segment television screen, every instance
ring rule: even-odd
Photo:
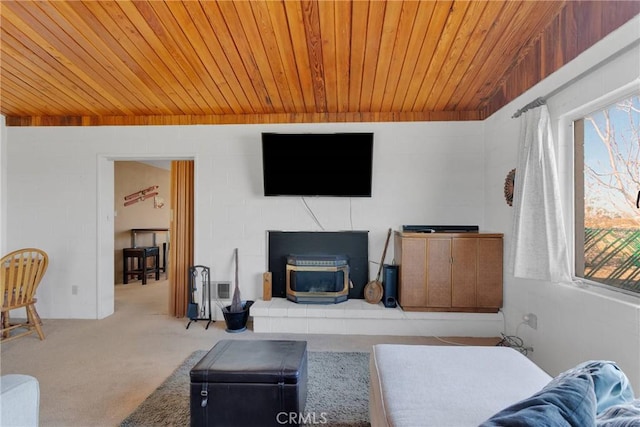
[[[327,196],[350,197],[371,197],[373,144],[373,133],[298,134],[262,133],[262,144],[264,191],[265,196]]]

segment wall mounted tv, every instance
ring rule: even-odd
[[[371,197],[372,179],[373,133],[334,133],[328,134],[310,133],[300,134],[262,133],[262,145],[264,196],[325,196],[348,197]]]

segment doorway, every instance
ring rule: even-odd
[[[161,277],[165,281],[168,276],[167,265],[167,258],[169,246],[169,231],[171,210],[170,201],[171,171],[171,160],[156,160],[150,161],[142,160],[140,161],[114,161],[114,168],[114,280],[114,285],[123,284],[125,280],[130,284],[142,282],[137,275],[124,275],[125,264],[123,254],[124,248],[141,247],[159,247],[158,263]],[[135,260],[127,260],[127,265],[138,267]],[[146,282],[153,284],[154,280]]]
[[[185,160],[192,161],[195,170],[196,162],[195,157],[182,157],[174,156],[170,158],[150,155],[137,157],[112,155],[99,156],[97,165],[98,181],[98,216],[97,227],[98,243],[96,276],[96,318],[101,319],[109,316],[115,312],[115,282],[122,282],[122,277],[118,278],[116,272],[116,233],[115,222],[119,209],[124,209],[124,195],[122,196],[123,200],[116,199],[116,188],[115,176],[116,162],[170,162],[174,160]],[[167,271],[171,269],[169,253],[173,250],[177,251],[184,250],[193,253],[195,242],[191,239],[177,239],[178,245],[187,243],[189,247],[181,248],[177,246],[171,247],[168,241],[167,260]],[[150,198],[149,204],[164,204],[162,208],[171,215],[171,208],[169,185],[166,192],[167,196],[156,199]],[[193,181],[185,191],[190,191],[191,206],[195,206],[195,185]],[[171,286],[168,285],[167,303],[170,299]],[[180,193],[180,187],[176,190]]]

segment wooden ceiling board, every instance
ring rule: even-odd
[[[249,73],[237,49],[233,38],[221,12],[216,2],[187,2],[188,5],[197,4],[199,3],[206,17],[213,32],[211,37],[207,39],[213,52],[215,52],[215,56],[224,72],[227,82],[236,94],[242,93],[245,96],[237,95],[237,99],[246,98],[247,104],[241,105],[244,109],[242,114],[251,114],[261,111],[265,108],[264,97],[259,96],[257,89],[253,84],[252,78]]]
[[[59,114],[76,102],[80,102],[87,110],[96,112],[89,103],[78,97],[73,98],[73,94],[58,90],[58,80],[67,78],[62,74],[56,75],[57,71],[40,57],[49,55],[42,50],[39,55],[32,52],[32,48],[37,50],[41,48],[24,37],[20,41],[10,34],[4,33],[0,36],[3,54],[0,66],[3,71],[3,90],[9,90],[9,85],[18,99],[25,97],[23,101],[16,103],[19,105],[29,99],[29,105],[44,105],[40,108],[47,114]],[[17,60],[23,51],[29,59],[29,62]],[[15,35],[18,31],[9,22],[5,21],[2,26],[12,28]],[[24,107],[16,107],[24,112]],[[39,93],[38,88],[45,89]],[[9,104],[8,99],[5,103]]]
[[[468,25],[463,26],[457,35],[449,55],[456,58],[455,64],[450,60],[445,62],[439,80],[441,84],[435,86],[425,104],[431,109],[436,111],[445,110],[446,106],[462,78],[469,72],[469,68],[479,48],[485,40],[487,34],[493,23],[495,18],[500,12],[504,3],[494,2],[485,2],[482,11],[475,12],[471,8],[467,11],[467,15],[477,15],[477,19],[474,26]]]
[[[437,2],[429,23],[427,27],[427,31],[422,41],[415,67],[411,72],[408,86],[406,92],[402,93],[399,89],[398,94],[402,99],[402,104],[394,104],[393,110],[408,111],[420,111],[418,110],[413,110],[418,93],[427,73],[431,67],[431,62],[440,43],[440,39],[443,33],[450,16],[453,12],[453,1],[447,2]]]
[[[216,58],[212,54],[207,41],[212,38],[213,31],[201,9],[190,9],[186,6],[191,2],[170,2],[168,6],[184,36],[178,43],[185,43],[192,46],[193,52],[185,53],[191,58],[194,54],[200,61],[194,61],[193,69],[201,76],[203,84],[208,88],[210,93],[214,93],[213,101],[216,105],[210,103],[209,113],[213,111],[216,107],[220,108],[222,114],[242,114],[243,110],[241,105],[238,101],[238,96],[243,96],[242,92],[236,94],[227,83],[225,76],[218,65]],[[192,5],[198,6],[197,2]]]
[[[267,1],[163,0],[45,1],[1,0],[0,5],[0,113],[5,115],[7,125],[75,125],[328,122],[346,121],[480,120],[491,114],[640,12],[640,2],[577,0],[524,1],[412,0],[275,0]]]
[[[494,66],[485,71],[496,78],[487,80],[481,87],[477,89],[475,103],[469,106],[474,109],[480,108],[505,79],[514,67],[527,53],[530,47],[539,38],[541,31],[534,31],[544,23],[549,23],[561,10],[561,5],[553,2],[525,2],[524,6],[519,9],[514,17],[506,26],[505,32],[501,36],[494,50],[501,53]],[[533,34],[526,39],[529,43],[523,43],[523,34]],[[493,51],[491,58],[496,58]]]
[[[127,82],[129,87],[134,87],[140,91],[137,100],[144,100],[143,108],[148,108],[156,114],[176,114],[180,112],[173,98],[163,92],[162,87],[168,83],[155,70],[153,63],[147,61],[145,56],[141,55],[131,56],[130,51],[138,53],[135,32],[123,30],[119,25],[125,25],[130,22],[124,17],[115,3],[96,3],[92,11],[85,9],[81,3],[77,2],[72,5],[66,3],[42,2],[42,6],[49,16],[55,19],[62,29],[74,39],[79,40],[86,38],[84,50],[91,55],[102,55],[104,63],[110,63],[109,72]],[[102,37],[97,36],[94,28],[103,28]],[[114,52],[107,59],[101,52]],[[65,22],[63,14],[74,18]],[[135,59],[141,58],[141,64]],[[75,10],[81,10],[79,15]],[[110,8],[112,13],[107,13]]]
[[[267,14],[272,28],[272,32],[270,36],[276,48],[270,55],[274,55],[280,61],[282,69],[282,77],[283,81],[279,84],[284,86],[289,92],[293,105],[293,111],[306,111],[305,107],[303,94],[300,85],[295,58],[291,53],[293,52],[293,47],[288,29],[286,11],[282,3],[278,2],[253,2],[252,6],[262,8],[261,13]]]
[[[247,106],[251,104],[243,87],[230,63],[225,56],[218,53],[223,51],[223,50],[215,34],[215,31],[206,13],[203,9],[201,3],[197,2],[188,1],[183,4],[189,16],[193,21],[198,32],[201,43],[199,51],[202,56],[203,62],[211,74],[215,84],[219,89],[227,103],[234,114],[245,114]]]
[[[421,5],[429,11],[428,16],[430,17],[433,6],[433,2],[403,2],[394,44],[389,60],[389,66],[384,87],[383,97],[380,101],[376,98],[372,101],[375,106],[379,105],[380,111],[392,111],[392,104],[394,96],[396,92],[405,62],[406,52],[408,51],[410,42],[414,33],[419,31],[413,27],[416,21],[420,22],[418,10]],[[399,31],[402,28],[411,30]],[[428,18],[421,22],[428,22]]]
[[[428,103],[429,99],[437,97],[442,86],[448,79],[451,73],[456,67],[463,48],[467,43],[468,39],[483,11],[487,2],[461,2],[453,5],[431,61],[430,65],[411,109],[421,111],[434,111],[433,106],[434,102]]]
[[[127,22],[121,24],[140,53],[142,61],[147,61],[151,66],[150,74],[157,77],[157,83],[177,105],[177,114],[193,114],[197,112],[203,114],[202,110],[195,100],[196,89],[191,84],[179,63],[175,61],[171,51],[167,48],[162,39],[164,32],[155,19],[153,13],[149,8],[129,2],[119,2],[118,6],[127,17]]]
[[[173,29],[177,26],[170,20],[165,23],[165,17],[169,15],[164,7],[157,10],[152,2],[135,2],[135,7],[144,20],[139,25],[146,40],[151,41],[153,49],[163,53],[163,62],[170,71],[169,79],[173,78],[175,83],[169,86],[186,93],[191,101],[190,106],[194,114],[206,114],[210,110],[209,101],[205,97],[205,92],[201,90],[201,82],[187,57],[183,52],[179,43],[173,36]]]
[[[412,28],[405,54],[400,54],[403,58],[401,70],[398,76],[398,82],[392,95],[391,104],[388,109],[390,111],[400,111],[412,80],[409,77],[413,74],[419,59],[420,52],[424,43],[427,38],[427,31],[435,26],[431,22],[437,3],[428,1],[430,2],[420,2]],[[435,39],[437,30],[431,34],[431,40]],[[446,5],[441,9],[446,10]],[[432,47],[435,44],[431,43]]]
[[[302,1],[301,6],[302,14],[304,25],[309,65],[309,71],[311,74],[311,80],[315,102],[315,107],[314,111],[322,113],[327,112],[327,98],[324,71],[322,44],[322,40],[318,3],[311,1]]]
[[[3,83],[3,96],[6,96],[7,102],[15,106],[16,111],[21,112],[21,106],[24,102],[23,97],[26,97],[26,100],[44,111],[48,111],[49,109],[48,105],[45,105],[46,100],[42,99],[38,99],[38,97],[29,92],[24,91],[24,86],[16,86],[15,81],[10,80]]]
[[[263,10],[257,3],[240,1],[242,2],[233,2],[240,16],[253,16],[253,19],[242,19],[242,24],[248,40],[252,40],[252,49],[264,80],[268,88],[270,98],[273,103],[275,111],[291,113],[295,111],[294,105],[281,62],[278,56],[278,49],[277,44],[268,14],[262,14]]]
[[[49,115],[53,115],[68,108],[69,103],[73,104],[74,101],[63,96],[54,98],[47,96],[41,96],[38,90],[32,86],[27,89],[23,86],[17,86],[16,81],[23,76],[25,77],[35,85],[40,88],[53,92],[54,88],[44,79],[39,76],[33,76],[31,69],[26,69],[19,63],[14,63],[9,60],[3,66],[6,73],[15,78],[10,80],[6,80],[3,86],[3,91],[6,95],[13,94],[13,105],[17,105],[16,109],[20,110],[21,103],[27,101],[30,105],[39,109]],[[7,98],[7,103],[12,102]],[[17,102],[14,100],[22,100]]]
[[[171,2],[151,1],[150,5],[164,26],[166,37],[171,40],[176,53],[182,57],[182,62],[186,76],[194,85],[202,99],[202,108],[205,114],[228,114],[232,111],[211,76],[201,57],[202,53],[202,39],[196,28],[192,25],[187,13],[181,1]]]
[[[371,99],[374,88],[375,77],[377,70],[380,46],[382,37],[382,31],[385,15],[386,7],[389,2],[371,1],[369,7],[367,25],[367,29],[365,39],[357,39],[353,41],[356,43],[364,43],[364,54],[361,91],[358,103],[358,109],[362,111],[371,111]]]
[[[153,91],[148,89],[146,82],[128,68],[127,65],[132,65],[133,61],[128,64],[123,63],[117,55],[106,55],[102,52],[113,52],[108,48],[101,46],[94,46],[81,31],[77,31],[75,27],[52,7],[50,2],[41,1],[36,3],[42,12],[39,16],[43,25],[56,30],[54,36],[56,40],[55,47],[61,55],[68,57],[74,61],[78,59],[90,66],[93,71],[94,80],[99,83],[102,91],[112,86],[117,88],[118,92],[126,101],[129,109],[137,113],[148,109],[156,114],[170,114],[171,110],[163,106]],[[91,25],[99,25],[108,18],[103,15],[97,15]],[[22,3],[23,7],[31,12],[35,10],[33,4]],[[89,29],[87,34],[92,34],[93,30]],[[99,89],[95,88],[96,92],[100,93]],[[132,86],[136,90],[129,90]],[[146,103],[142,104],[143,99]]]
[[[580,52],[590,46],[598,40],[598,36],[602,31],[602,19],[593,19],[593,16],[602,16],[601,10],[601,6],[599,2],[585,2],[576,12],[577,23],[579,28],[589,28],[593,31],[585,32],[581,32],[581,36],[578,40],[578,48]],[[613,13],[613,10],[608,10],[608,13]]]
[[[513,62],[518,49],[522,46],[513,44],[512,41],[522,37],[520,29],[530,20],[528,9],[525,10],[523,5],[517,2],[508,2],[505,6],[500,15],[496,17],[496,31],[491,31],[485,43],[479,50],[474,61],[477,64],[482,64],[482,66],[474,79],[466,82],[465,86],[460,86],[463,92],[458,102],[458,108],[478,109],[488,95],[486,92],[496,88],[496,81],[505,74],[505,69]],[[480,76],[491,76],[491,78],[484,78]],[[505,53],[497,56],[496,52]],[[506,52],[510,49],[515,51]]]
[[[316,103],[313,84],[310,61],[306,38],[307,38],[301,3],[297,2],[285,2],[284,4],[290,36],[292,51],[296,64],[297,78],[302,92],[304,107],[305,105],[304,113],[310,113],[316,110]]]
[[[59,81],[67,82],[68,86],[73,86],[73,81],[63,74],[52,68],[35,53],[28,53],[31,62],[18,61],[21,52],[28,51],[20,41],[9,35],[2,35],[2,49],[3,55],[1,64],[3,79],[2,90],[7,90],[10,85],[18,95],[17,100],[24,96],[32,96],[46,104],[38,109],[48,115],[59,115],[71,110],[75,105],[81,105],[84,111],[89,111],[94,114],[98,114],[101,106],[94,108],[95,104],[83,97],[75,96],[75,92],[59,91]],[[13,105],[15,110],[30,115],[29,111],[20,106],[24,101],[10,104],[3,96],[3,102],[6,106]],[[32,109],[38,103],[28,102]],[[35,63],[36,66],[28,66]]]
[[[335,3],[334,11],[335,15],[335,40],[336,46],[342,47],[336,50],[336,85],[337,107],[337,113],[344,113],[349,111],[349,92],[351,44],[351,29],[352,21],[351,6],[350,2],[343,1]]]
[[[278,111],[282,106],[274,84],[270,78],[270,72],[268,63],[264,57],[264,51],[253,52],[253,44],[261,46],[261,40],[248,40],[242,25],[242,20],[238,14],[235,6],[235,2],[215,2],[220,11],[226,29],[223,33],[227,43],[231,43],[228,47],[229,50],[235,49],[242,62],[250,80],[250,84],[254,87],[257,94],[259,103],[258,105],[262,107],[259,111],[270,113]],[[252,19],[252,16],[244,16],[247,20]],[[268,79],[264,78],[263,71]]]
[[[496,47],[498,43],[504,36],[501,30],[505,24],[512,21],[517,11],[519,6],[517,2],[507,2],[502,4],[502,8],[491,17],[492,22],[482,42],[475,51],[471,51],[473,57],[464,75],[457,80],[456,88],[451,95],[443,109],[446,110],[453,110],[457,109],[468,110],[478,108],[469,105],[474,96],[473,94],[483,83],[482,75],[489,75],[487,69],[496,63],[492,58],[493,53],[499,51]],[[501,4],[498,2],[491,2],[488,6],[489,10],[494,5]],[[489,17],[491,14],[485,14]]]
[[[381,38],[377,56],[377,61],[375,71],[375,77],[373,83],[373,88],[370,100],[369,108],[374,111],[382,111],[382,102],[384,95],[395,48],[396,41],[398,37],[400,16],[401,18],[404,3],[396,2],[388,2],[386,5],[381,33]]]
[[[357,1],[352,3],[352,17],[350,53],[350,72],[349,95],[349,112],[362,111],[358,108],[361,95],[364,68],[365,46],[363,42],[367,36],[367,26],[370,2],[366,0],[364,1]]]
[[[335,11],[335,3],[331,2],[319,2],[317,5],[317,13],[312,14],[317,21],[318,31],[314,38],[314,43],[319,43],[319,48],[309,50],[320,54],[320,58],[322,64],[319,82],[321,84],[324,95],[324,103],[321,103],[322,107],[317,111],[338,111],[337,62],[337,49],[344,49],[344,46],[336,46],[336,28],[342,24],[336,20]],[[314,61],[319,59],[314,57]]]
[[[117,114],[136,115],[130,107],[131,99],[123,99],[121,91],[123,86],[109,74],[105,72],[104,67],[93,58],[89,58],[89,63],[85,63],[85,58],[78,55],[67,43],[77,46],[76,42],[70,40],[66,34],[61,35],[67,40],[61,41],[44,25],[30,15],[28,11],[22,8],[22,2],[12,2],[8,4],[2,3],[2,20],[13,25],[20,34],[19,39],[25,38],[41,47],[45,52],[41,57],[49,64],[56,67],[60,64],[62,72],[68,73],[90,86],[96,93],[101,93],[105,87],[111,87],[110,91],[102,93],[103,98],[114,106],[115,111],[107,112],[109,114]],[[45,21],[55,31],[60,32],[58,28],[49,22]],[[47,18],[41,15],[41,19]]]

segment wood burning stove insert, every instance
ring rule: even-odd
[[[299,303],[306,303],[329,304],[342,302],[348,299],[349,286],[350,282],[348,257],[343,255],[298,255],[292,254],[287,256],[286,273],[286,293],[287,299]]]

